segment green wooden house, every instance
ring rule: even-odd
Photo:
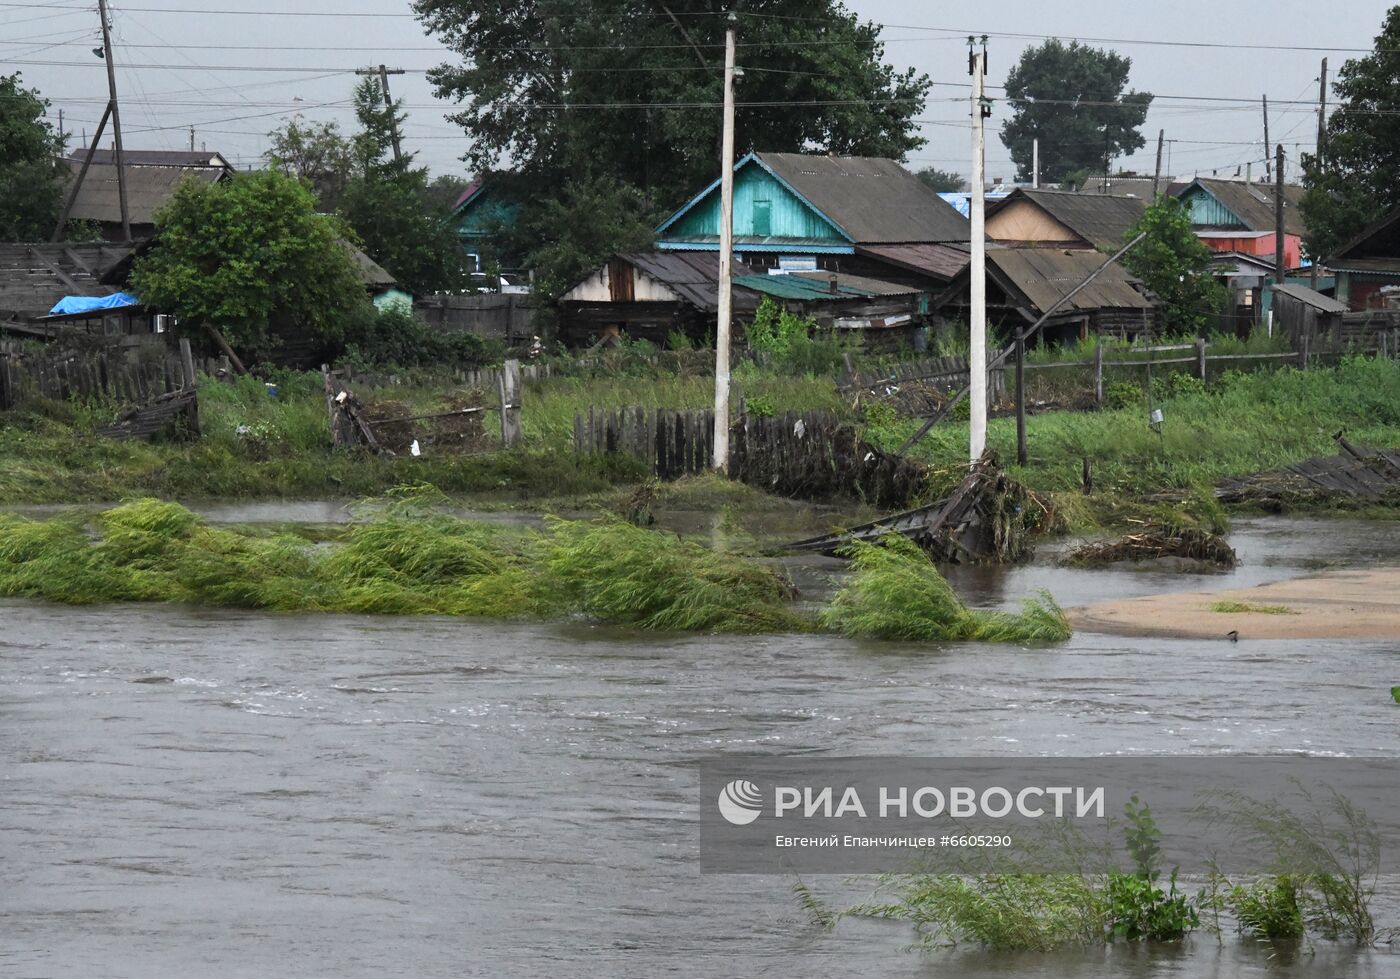
[[[863,247],[968,242],[970,236],[968,219],[896,162],[885,158],[753,152],[735,163],[734,218],[735,252],[739,259],[756,268],[779,267],[795,271],[818,268],[859,272]],[[720,183],[717,179],[657,228],[658,249],[665,251],[718,251],[720,222]]]
[[[1340,248],[1334,255],[1324,260],[1324,264],[1336,274],[1335,297],[1354,311],[1383,308],[1388,305],[1387,296],[1400,292],[1400,208],[1382,217]]]
[[[489,187],[485,180],[477,179],[465,189],[454,206],[451,217],[456,233],[468,258],[468,272],[480,271],[484,240],[502,227],[512,225],[518,216],[519,204],[493,185]]]

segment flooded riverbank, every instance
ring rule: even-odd
[[[1199,936],[1184,945],[1013,957],[966,950],[923,957],[904,951],[912,936],[904,926],[847,919],[831,935],[812,929],[792,898],[788,878],[699,876],[695,760],[713,751],[760,751],[857,755],[1055,755],[1289,752],[1366,756],[1400,752],[1400,723],[1387,691],[1400,675],[1400,643],[1315,640],[1228,643],[1083,635],[1054,648],[852,642],[828,636],[648,636],[583,625],[538,626],[433,618],[279,615],[155,606],[73,608],[0,601],[0,743],[8,761],[0,788],[0,972],[6,975],[700,975],[1085,976],[1400,975],[1400,955],[1319,944],[1315,957],[1275,960],[1246,941]],[[1240,575],[1287,577],[1318,560],[1370,564],[1396,553],[1393,525],[1333,525],[1326,536],[1267,521],[1236,531],[1245,566],[1207,582],[1238,586]],[[1208,584],[1174,574],[1077,572],[1036,565],[954,575],[962,593],[982,605],[1003,605],[1047,584],[1062,602]],[[823,895],[861,894],[839,878],[809,881]],[[1394,900],[1376,908],[1383,926],[1400,920]],[[1266,555],[1249,541],[1278,542]]]

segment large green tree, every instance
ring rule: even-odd
[[[967,185],[967,181],[958,173],[951,171],[946,171],[933,167],[929,167],[915,171],[915,176],[929,188],[937,193],[954,193],[962,191]]]
[[[710,0],[593,0],[415,0],[414,7],[427,28],[462,59],[437,67],[429,75],[439,96],[462,104],[452,117],[473,142],[467,159],[479,173],[506,159],[533,178],[543,194],[575,178],[610,177],[638,188],[663,209],[676,206],[717,175],[726,4]],[[751,0],[738,17],[740,79],[736,82],[736,144],[739,150],[836,152],[900,158],[923,143],[915,124],[929,87],[928,78],[911,71],[898,72],[884,62],[878,24],[863,22],[836,0]]]
[[[1338,73],[1335,88],[1340,102],[1326,124],[1324,143],[1319,154],[1303,156],[1305,195],[1301,206],[1307,227],[1307,252],[1323,260],[1381,215],[1400,206],[1400,75],[1400,5],[1390,9],[1372,54],[1347,61]]]
[[[298,179],[271,170],[239,175],[227,182],[210,185],[187,181],[156,217],[158,233],[155,246],[136,260],[131,279],[132,288],[148,306],[177,314],[182,329],[194,334],[206,326],[218,327],[237,350],[257,356],[275,352],[278,333],[301,336],[332,347],[348,319],[364,315],[369,298],[346,243],[352,233],[337,216],[318,214],[312,192]]]
[[[23,88],[20,74],[0,76],[0,241],[47,241],[61,212],[61,191],[63,136],[44,119],[48,103],[36,90]]]
[[[1002,139],[1018,169],[1018,180],[1031,179],[1034,139],[1040,140],[1041,181],[1056,183],[1078,170],[1102,172],[1112,158],[1134,151],[1145,145],[1140,130],[1153,97],[1150,93],[1127,90],[1131,59],[1108,50],[1051,39],[1040,45],[1027,48],[1008,76],[1004,92],[1013,115],[1002,126]]]
[[[1161,303],[1168,333],[1203,335],[1218,325],[1217,318],[1228,300],[1227,292],[1212,274],[1213,253],[1194,233],[1189,213],[1179,199],[1163,196],[1147,209],[1134,227],[1124,235],[1125,245],[1145,231],[1147,236],[1121,260],[1125,267],[1140,279]]]
[[[268,164],[286,174],[298,177],[309,183],[324,210],[334,210],[337,206],[353,171],[354,155],[351,143],[342,133],[338,124],[333,121],[321,123],[303,121],[300,117],[294,117],[280,128],[269,133],[270,147],[265,156]]]

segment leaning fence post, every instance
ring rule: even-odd
[[[1207,341],[1203,338],[1197,338],[1195,343],[1196,347],[1197,359],[1198,376],[1200,380],[1205,381],[1207,376]]]
[[[517,444],[521,436],[520,402],[521,398],[520,367],[520,360],[513,359],[505,361],[502,369],[499,373],[499,390],[501,402],[501,426],[503,447],[510,448]]]
[[[1096,404],[1102,404],[1103,400],[1103,344],[1101,339],[1096,343],[1094,355],[1094,394]]]

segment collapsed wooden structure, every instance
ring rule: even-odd
[[[1400,450],[1379,450],[1353,444],[1339,431],[1334,437],[1341,450],[1336,456],[1311,459],[1275,470],[1231,480],[1217,488],[1215,496],[1223,502],[1279,508],[1298,503],[1338,499],[1368,502],[1400,500]]]
[[[936,502],[835,533],[814,537],[787,545],[783,550],[808,551],[837,555],[854,542],[874,542],[891,535],[901,535],[917,543],[933,560],[944,563],[1012,562],[1024,559],[1031,554],[1029,512],[1032,502],[1030,494],[1002,470],[994,453],[988,450],[948,496]]]

